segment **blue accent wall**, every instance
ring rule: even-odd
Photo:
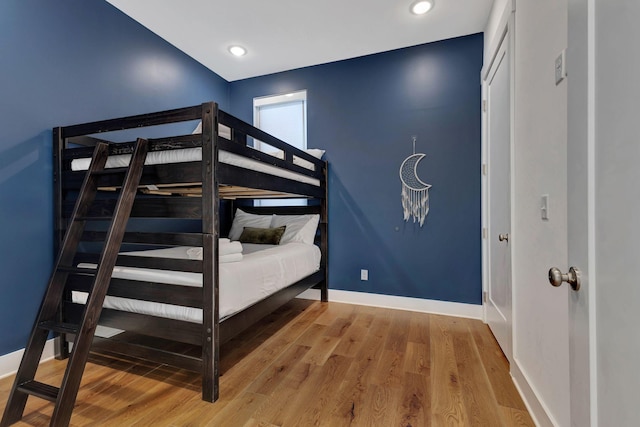
[[[481,72],[483,51],[483,35],[477,34],[353,59],[233,82],[230,86],[231,113],[252,122],[252,98],[306,89],[308,102],[308,148],[325,148],[330,167],[329,184],[330,288],[336,289],[468,303],[481,304]],[[433,186],[430,191],[431,210],[423,227],[403,221],[399,168],[403,160],[412,153],[411,135],[418,136],[416,151],[427,154],[418,167],[419,178]],[[369,281],[360,281],[360,269],[369,269]]]
[[[24,347],[53,265],[53,209],[51,127],[192,105],[211,100],[218,101],[223,109],[252,122],[252,97],[308,89],[308,147],[326,148],[330,167],[330,288],[481,304],[480,161],[480,71],[482,64],[482,35],[474,35],[338,62],[229,83],[102,0],[4,0],[0,2],[0,316],[0,356]],[[431,185],[431,211],[423,228],[402,220],[398,166],[412,152],[411,135],[418,135],[417,151],[428,155],[419,165],[418,175]],[[359,281],[360,268],[369,269],[369,282]]]
[[[53,260],[53,208],[51,127],[193,105],[212,100],[219,102],[222,108],[228,108],[229,83],[137,23],[103,0],[2,0],[0,4],[0,318],[0,355],[24,348],[52,268]]]

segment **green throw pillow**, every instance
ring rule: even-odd
[[[278,245],[282,236],[285,232],[286,226],[283,226],[275,228],[266,228],[244,227],[239,239],[240,243],[268,244]]]

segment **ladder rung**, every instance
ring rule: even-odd
[[[76,221],[111,221],[113,217],[111,216],[80,216],[75,218]]]
[[[63,266],[57,266],[57,271],[61,272],[65,272],[74,274],[95,275],[97,270],[93,268],[83,268],[79,267]]]
[[[124,173],[129,169],[126,167],[122,167],[118,168],[110,168],[101,170],[97,170],[93,172],[92,171],[92,175],[105,175],[120,174]]]
[[[17,389],[22,392],[53,402],[57,400],[59,389],[56,387],[33,380],[30,380],[20,385]]]
[[[58,322],[52,320],[44,321],[37,326],[41,329],[49,330],[55,332],[66,334],[77,334],[79,330],[79,326],[75,324],[68,323]]]

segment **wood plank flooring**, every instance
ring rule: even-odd
[[[221,358],[220,400],[213,404],[201,401],[200,380],[197,374],[147,362],[92,355],[86,368],[71,422],[72,426],[228,426],[232,427],[313,426],[530,426],[534,425],[508,373],[508,364],[487,326],[478,321],[435,315],[336,303],[323,304],[316,301],[294,300],[253,328],[224,346]],[[15,426],[47,426],[53,407],[51,403],[30,396],[23,420]],[[36,379],[55,385],[60,384],[65,362],[51,361],[41,365]],[[0,410],[4,410],[13,377],[0,380]]]

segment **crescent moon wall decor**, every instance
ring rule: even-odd
[[[402,163],[400,167],[399,174],[402,185],[402,190],[401,197],[404,216],[404,220],[408,221],[411,216],[414,223],[418,221],[421,227],[422,227],[429,211],[429,196],[428,191],[432,186],[422,181],[417,174],[417,168],[419,163],[426,155],[422,153],[415,153],[415,147],[416,137],[413,137],[413,154],[407,157]]]

